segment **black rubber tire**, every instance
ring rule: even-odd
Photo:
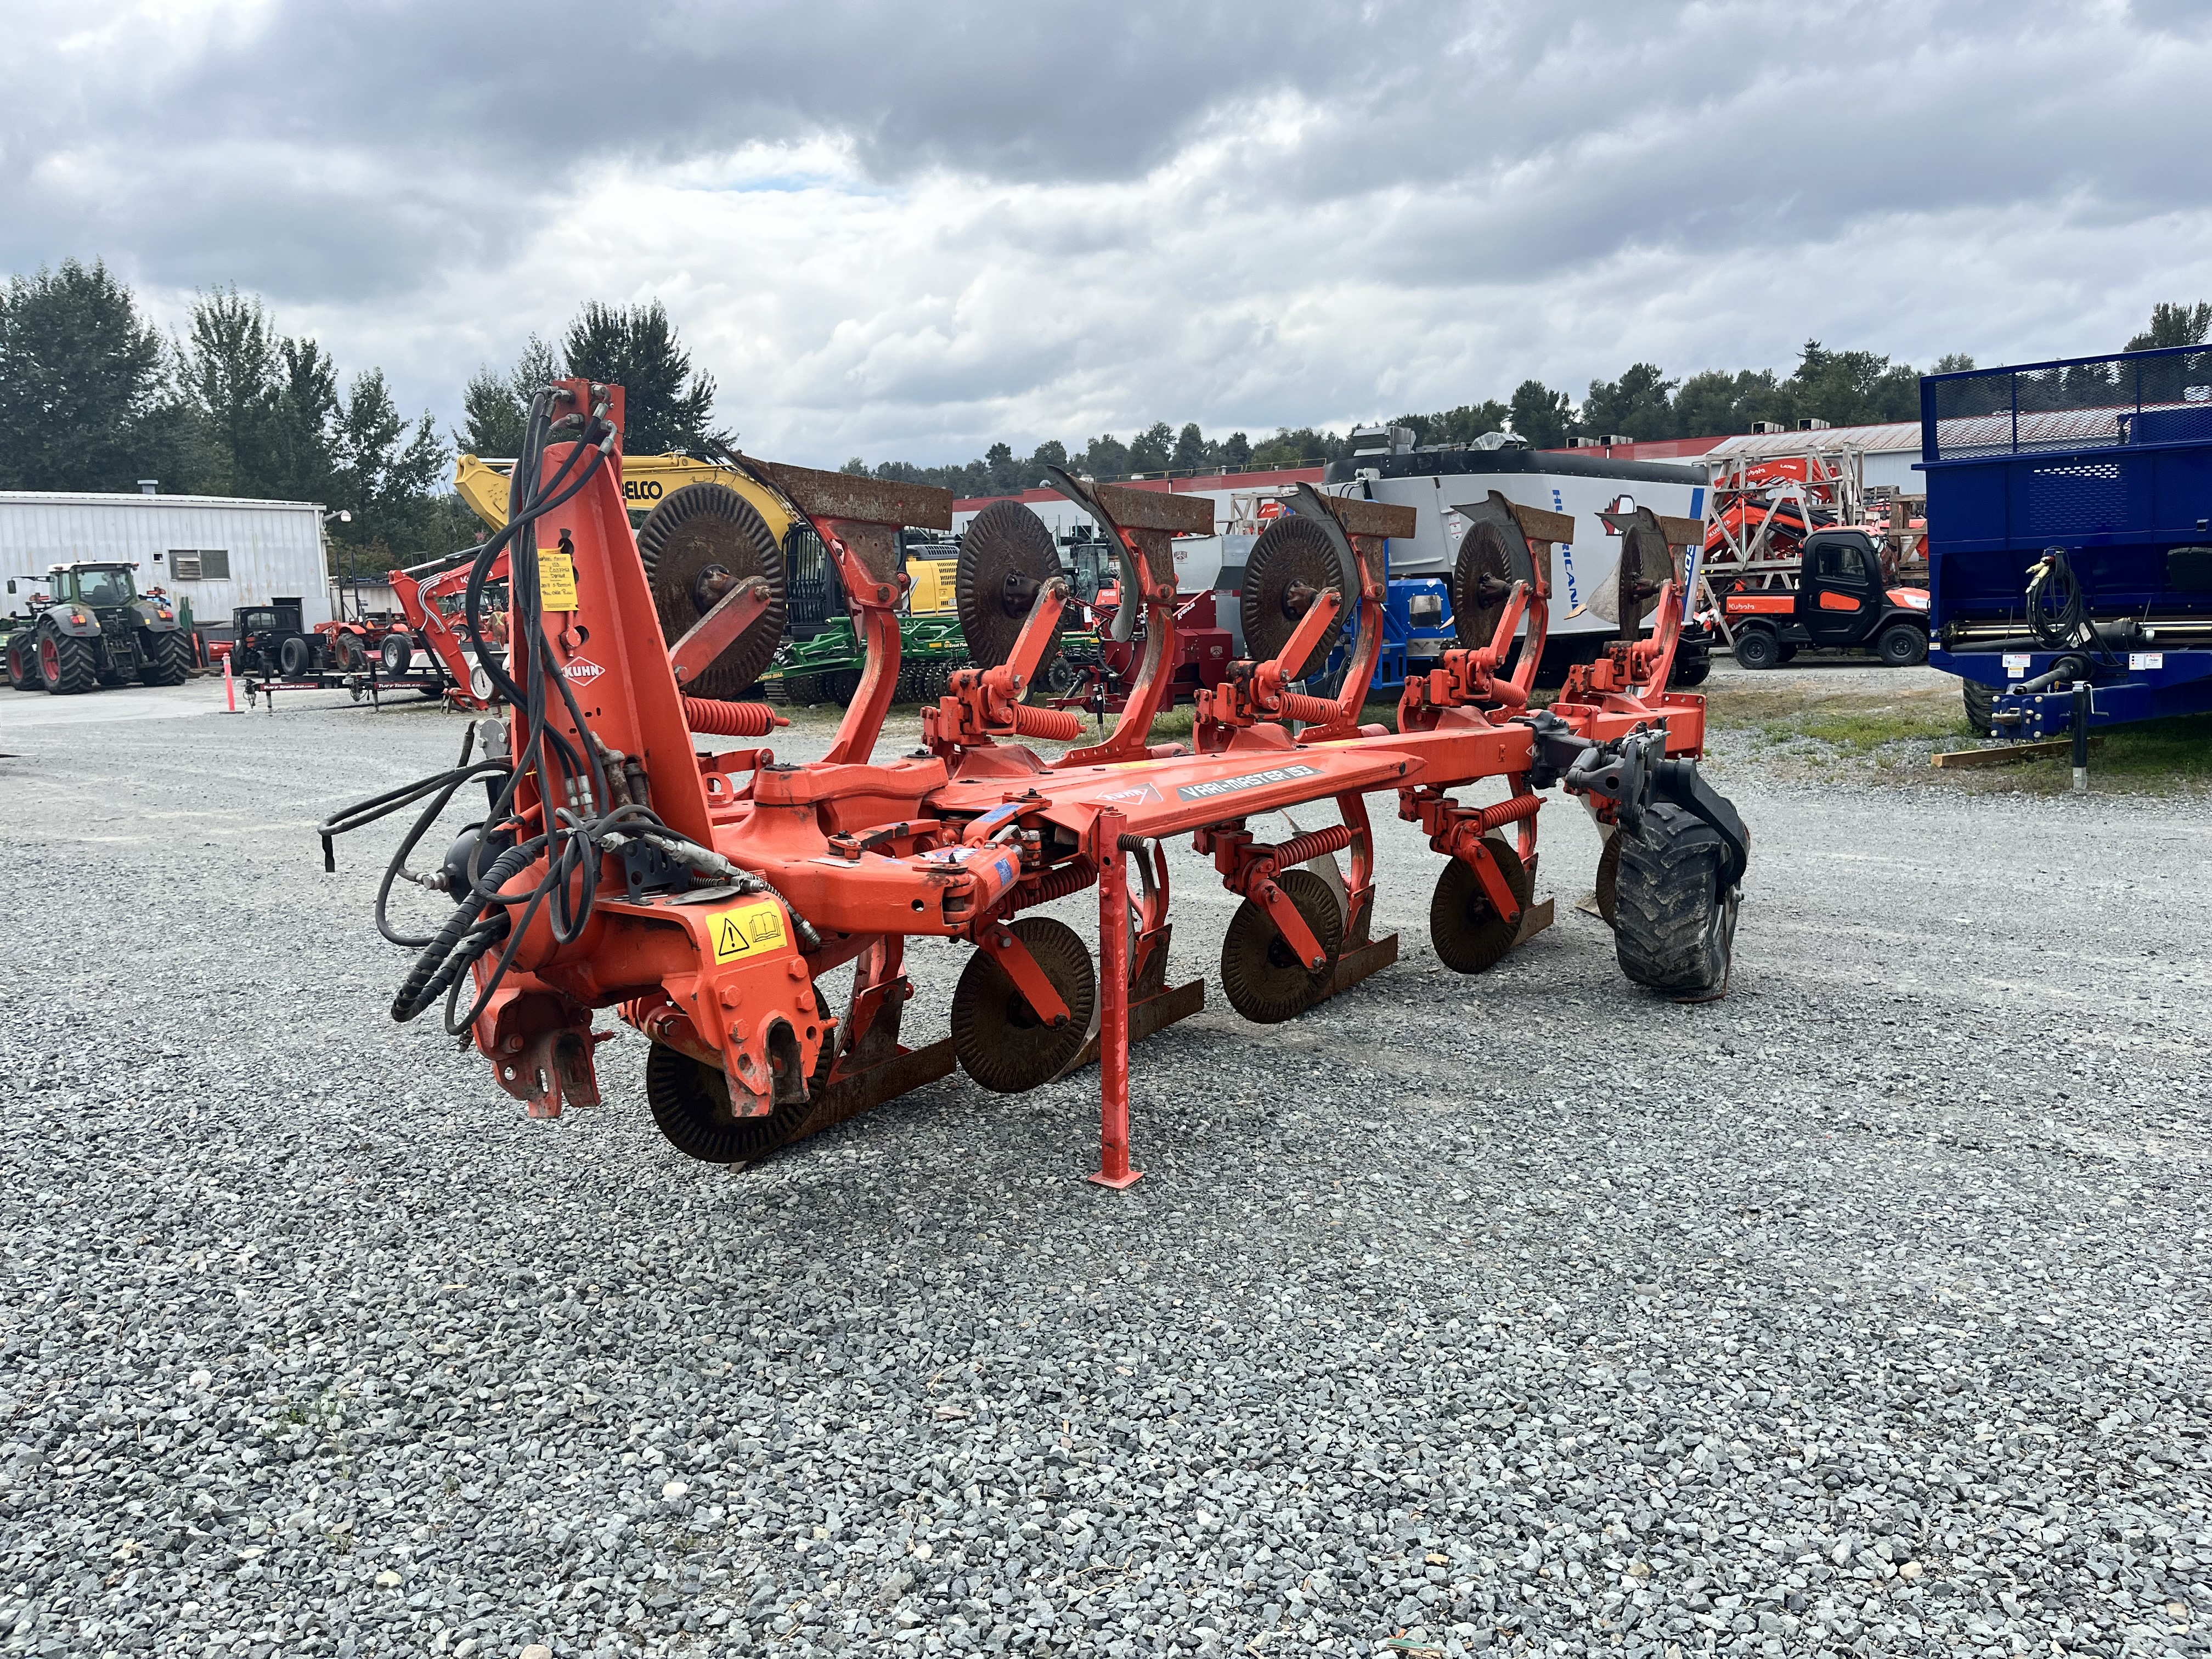
[[[1443,868],[1432,894],[1430,916],[1431,944],[1442,964],[1463,975],[1483,972],[1504,958],[1515,944],[1518,929],[1506,929],[1474,869],[1455,857]],[[1533,896],[1533,881],[1514,848],[1500,836],[1484,837],[1525,914]]]
[[[1735,659],[1740,667],[1752,671],[1763,671],[1772,668],[1782,659],[1782,649],[1777,637],[1771,631],[1761,627],[1746,627],[1738,635],[1735,642]]]
[[[1928,654],[1928,635],[1922,628],[1910,622],[1899,622],[1887,625],[1875,640],[1875,654],[1886,666],[1902,668],[1917,665],[1925,661]]]
[[[834,672],[823,677],[826,701],[840,707],[848,706],[855,698],[862,678],[862,672],[855,668]]]
[[[1961,685],[1966,718],[1969,726],[1978,736],[1986,738],[1995,737],[1996,729],[1994,722],[1995,702],[1999,694],[1996,688],[1972,679],[1962,679]]]
[[[367,665],[366,652],[358,636],[349,632],[338,631],[329,636],[327,649],[336,672],[347,674],[355,674],[365,672]]]
[[[824,701],[824,677],[815,674],[793,674],[787,672],[781,680],[784,693],[782,700],[787,705],[803,708],[813,706]]]
[[[144,635],[142,639],[141,678],[147,686],[172,686],[183,684],[191,675],[191,658],[190,641],[181,630]]]
[[[1610,927],[1617,927],[1619,876],[1624,836],[1617,830],[1607,837],[1597,867],[1594,883],[1595,897],[1602,920]]]
[[[6,672],[10,685],[18,691],[43,692],[45,688],[37,666],[37,659],[33,632],[26,630],[18,633],[11,640],[5,651]]]
[[[98,684],[98,650],[94,641],[43,628],[37,635],[36,647],[42,685],[52,695],[76,695],[91,691]]]
[[[1320,969],[1307,969],[1291,955],[1266,908],[1248,898],[1239,905],[1224,939],[1219,973],[1229,1002],[1243,1018],[1255,1024],[1281,1023],[1304,1012],[1327,995],[1341,947],[1344,920],[1334,890],[1316,872],[1298,867],[1282,873],[1277,882],[1310,927],[1328,956]]]
[[[1779,647],[1778,654],[1779,664],[1785,665],[1794,661],[1799,653],[1801,647],[1792,644],[1784,644]]]
[[[1702,684],[1708,678],[1711,670],[1711,655],[1709,651],[1702,650],[1686,657],[1679,653],[1670,671],[1668,684],[1669,689],[1692,689]]]
[[[675,1048],[658,1042],[652,1044],[646,1071],[648,1104],[657,1127],[676,1149],[699,1161],[721,1164],[749,1163],[768,1156],[794,1136],[813,1109],[805,1099],[783,1104],[766,1116],[739,1117],[731,1113],[726,1078],[720,1066],[711,1067]]]
[[[295,679],[302,678],[312,671],[313,661],[313,650],[305,636],[295,635],[285,639],[280,648],[278,657],[279,665],[284,678]]]
[[[1625,975],[1633,981],[1682,1000],[1709,1000],[1724,994],[1731,964],[1739,891],[1718,888],[1724,849],[1718,834],[1701,820],[1672,803],[1656,803],[1646,809],[1638,830],[1620,830],[1613,840],[1622,847],[1617,887],[1615,927],[1617,959]]]
[[[386,676],[397,677],[404,676],[410,671],[415,644],[411,635],[404,630],[396,630],[386,635],[380,643],[379,653],[382,672]]]
[[[956,987],[949,1022],[956,1054],[963,1070],[980,1087],[1000,1095],[1021,1092],[1048,1082],[1071,1065],[1089,1039],[1097,995],[1097,971],[1087,947],[1070,927],[1049,917],[1030,916],[1006,924],[1004,929],[1021,940],[1067,1006],[1071,1016],[1064,1026],[1044,1026],[998,960],[979,949],[970,957]]]

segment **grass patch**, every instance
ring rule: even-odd
[[[2094,729],[2103,740],[2092,752],[2088,768],[2092,792],[2104,785],[2151,790],[2212,786],[2212,714],[2169,718]],[[2010,779],[2015,787],[2060,793],[2071,788],[2071,754],[2063,754],[2056,757],[1994,769],[1992,774]]]
[[[1937,742],[1948,738],[1970,738],[1974,736],[1961,711],[1946,712],[1909,707],[1856,708],[1846,707],[1816,708],[1795,717],[1765,722],[1760,729],[1772,741],[1785,741],[1796,738],[1809,738],[1863,756],[1894,743]]]

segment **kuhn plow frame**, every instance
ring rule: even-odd
[[[1461,646],[1405,689],[1396,732],[1359,719],[1381,644],[1382,538],[1412,533],[1413,511],[1305,489],[1251,553],[1244,605],[1249,659],[1200,700],[1190,746],[1149,740],[1176,653],[1173,537],[1212,530],[1207,501],[1053,477],[1118,550],[1127,626],[1143,634],[1127,705],[1109,732],[1085,744],[1081,716],[1024,701],[1056,635],[1068,587],[1042,525],[963,544],[962,582],[1001,608],[1008,626],[922,720],[923,746],[888,761],[875,756],[900,670],[898,531],[950,527],[949,492],[748,460],[744,467],[814,527],[837,564],[866,653],[866,672],[824,757],[794,765],[755,743],[781,720],[769,707],[685,696],[709,665],[758,654],[761,629],[781,611],[781,571],[742,497],[717,484],[687,486],[670,524],[631,533],[621,491],[620,389],[568,380],[538,398],[504,533],[479,550],[466,623],[483,634],[483,581],[511,545],[509,658],[483,657],[506,714],[481,723],[483,757],[356,807],[322,827],[330,836],[427,802],[382,880],[376,914],[385,936],[420,952],[392,1009],[409,1020],[439,1001],[534,1116],[597,1103],[592,1012],[607,1006],[651,1040],[647,1091],[656,1122],[679,1149],[708,1161],[747,1162],[951,1073],[1010,1093],[1101,1063],[1101,1184],[1129,1185],[1129,1046],[1202,1006],[1203,982],[1170,983],[1167,838],[1188,835],[1241,901],[1222,948],[1221,981],[1233,1006],[1259,1022],[1288,1019],[1396,960],[1396,936],[1373,937],[1376,864],[1366,798],[1386,793],[1446,860],[1430,909],[1438,957],[1462,973],[1489,968],[1534,928],[1538,817],[1553,785],[1583,798],[1606,832],[1619,960],[1630,978],[1685,1001],[1723,993],[1748,840],[1734,809],[1700,779],[1704,700],[1663,692],[1682,611],[1665,541],[1646,513],[1623,526],[1624,637],[1543,710],[1530,701],[1546,628],[1551,544],[1571,535],[1570,520],[1491,495],[1457,508],[1470,520],[1454,583]],[[918,936],[969,943],[946,1038],[915,1049],[901,1042],[906,940]],[[490,806],[428,872],[406,862],[457,791],[480,780]],[[398,878],[445,890],[455,910],[433,936],[402,935],[385,915]],[[1299,689],[1348,608],[1358,617],[1351,668],[1333,700]],[[1020,912],[1097,887],[1098,957],[1065,922]],[[1339,822],[1264,842],[1253,820],[1328,803]],[[849,963],[854,981],[839,1012],[819,981]],[[1459,793],[1492,779],[1504,797],[1479,806]],[[1656,593],[1656,636],[1633,632]],[[1022,738],[1074,745],[1045,759]]]

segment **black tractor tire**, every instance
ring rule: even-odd
[[[380,644],[379,652],[382,672],[388,677],[403,677],[410,672],[415,646],[412,635],[404,630],[396,630],[386,635]]]
[[[1996,731],[1994,718],[1996,699],[1999,694],[1996,688],[1972,679],[1962,679],[1961,685],[1966,720],[1977,736],[1986,738],[1995,737]]]
[[[190,640],[180,629],[143,636],[139,677],[147,686],[172,686],[183,684],[189,677],[192,667]]]
[[[295,635],[283,640],[278,653],[279,666],[285,678],[294,679],[301,678],[313,671],[314,653],[306,636]]]
[[[1678,658],[1670,671],[1668,686],[1671,689],[1686,689],[1693,688],[1704,683],[1710,674],[1711,660],[1709,653],[1700,653],[1686,661]]]
[[[1711,1000],[1725,994],[1730,969],[1740,890],[1719,887],[1725,848],[1717,831],[1684,809],[1668,802],[1648,806],[1636,831],[1621,829],[1613,839],[1622,847],[1616,885],[1614,923],[1617,961],[1628,979],[1681,1001]]]
[[[1929,648],[1928,635],[1923,629],[1911,622],[1898,622],[1886,626],[1875,639],[1875,653],[1884,665],[1900,668],[1917,665],[1926,660]]]
[[[46,628],[37,635],[36,647],[42,684],[50,695],[75,695],[90,691],[98,684],[98,647],[94,641],[60,634]]]
[[[1617,830],[1606,836],[1594,882],[1594,893],[1601,920],[1610,927],[1618,927],[1618,897],[1620,867],[1624,844],[1624,836]]]
[[[31,632],[24,631],[15,635],[5,650],[6,671],[10,685],[18,691],[42,692],[45,688],[38,669],[34,638]]]
[[[1783,659],[1781,644],[1773,632],[1762,627],[1746,627],[1737,635],[1735,643],[1735,653],[1738,665],[1744,669],[1756,672],[1771,669]]]
[[[340,631],[330,636],[328,648],[334,667],[342,673],[356,674],[365,672],[367,665],[366,651],[359,637],[354,634]]]

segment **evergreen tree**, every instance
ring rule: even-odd
[[[628,453],[658,454],[678,450],[704,453],[732,442],[735,437],[711,426],[717,387],[713,377],[694,368],[690,353],[682,348],[664,306],[657,301],[627,307],[592,301],[586,303],[564,335],[563,349],[569,374],[622,386],[625,400],[623,447]]]
[[[2199,301],[2195,305],[2162,301],[2154,305],[2148,330],[2131,337],[2124,349],[2134,351],[2159,348],[2203,344],[2212,333],[2212,302]]]
[[[1174,429],[1164,421],[1156,422],[1132,441],[1128,452],[1128,468],[1131,472],[1152,475],[1166,471],[1170,466],[1175,439]]]
[[[1207,467],[1212,461],[1215,448],[1205,441],[1200,425],[1194,422],[1184,425],[1176,437],[1171,458],[1171,465],[1178,471],[1196,472]]]
[[[1220,461],[1225,470],[1233,471],[1247,469],[1251,465],[1253,449],[1248,434],[1241,430],[1234,432],[1220,447]]]
[[[167,355],[160,334],[140,316],[131,291],[98,261],[89,267],[70,258],[54,270],[12,278],[0,293],[0,487],[47,490],[129,491],[141,477],[165,477],[173,453]]]
[[[562,377],[563,370],[551,347],[536,332],[531,334],[514,368],[503,376],[487,366],[481,367],[465,386],[463,396],[465,429],[453,434],[456,447],[482,458],[513,459],[522,449],[529,403],[540,389]]]

